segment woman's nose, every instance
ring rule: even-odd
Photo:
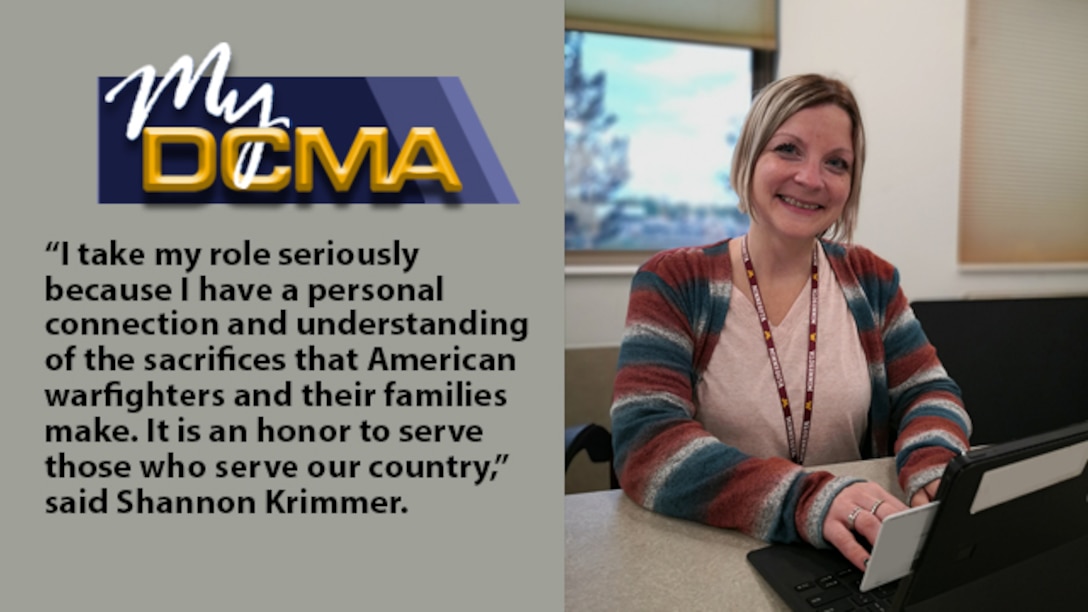
[[[820,173],[821,171],[819,163],[815,161],[806,161],[801,163],[796,172],[794,180],[800,185],[812,189],[818,188],[822,181]]]

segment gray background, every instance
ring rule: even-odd
[[[344,604],[366,609],[550,610],[562,606],[562,476],[558,466],[562,371],[561,54],[562,4],[476,0],[454,3],[344,3],[321,1],[234,4],[202,1],[181,3],[102,2],[65,8],[45,4],[7,9],[3,27],[5,89],[3,334],[2,519],[2,608],[55,611],[74,605],[116,610],[321,610]],[[177,274],[149,266],[127,271],[62,269],[45,244],[58,240],[99,244],[111,238],[138,246],[232,246],[247,237],[267,247],[321,245],[387,246],[394,238],[422,250],[415,269],[404,279],[393,271],[245,269],[214,271],[218,281],[304,282],[314,279],[360,282],[446,277],[447,300],[429,314],[461,315],[471,308],[530,319],[528,340],[519,344],[481,338],[463,341],[462,349],[517,352],[517,373],[473,379],[476,388],[506,388],[511,402],[503,409],[304,409],[147,411],[142,415],[200,423],[252,423],[259,413],[287,422],[481,423],[485,442],[471,447],[255,447],[251,445],[87,445],[63,450],[87,458],[162,457],[169,449],[188,459],[355,457],[511,457],[495,482],[475,488],[464,482],[402,481],[372,485],[360,494],[405,495],[411,512],[393,516],[48,516],[43,512],[46,495],[71,494],[81,484],[46,480],[42,460],[61,449],[44,444],[43,424],[60,421],[86,422],[97,413],[139,427],[145,419],[110,410],[46,409],[41,389],[47,385],[100,385],[104,377],[74,371],[62,379],[42,366],[45,353],[62,350],[68,342],[47,337],[40,327],[47,313],[79,313],[85,307],[44,304],[45,274],[112,280],[176,281]],[[162,72],[184,53],[199,60],[220,40],[233,46],[232,76],[459,76],[522,203],[518,206],[408,207],[385,211],[366,206],[156,208],[96,205],[96,78],[125,75],[149,62]],[[90,483],[89,488],[151,486],[160,494],[219,493],[279,486],[335,495],[353,492],[352,483],[232,483],[207,479],[170,483]],[[306,339],[224,339],[109,339],[115,351],[194,350],[230,342],[244,350],[286,351]],[[186,386],[277,386],[284,375],[212,375],[154,379]],[[443,350],[452,343],[341,338],[320,341],[326,351],[380,342],[391,350]],[[215,314],[268,314],[282,306],[220,306]],[[113,307],[116,312],[157,312],[168,305]],[[396,313],[397,305],[363,305],[368,315]],[[446,378],[431,374],[418,384],[437,386]],[[329,379],[347,386],[357,373]],[[296,382],[314,378],[291,373]]]

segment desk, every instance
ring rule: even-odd
[[[749,551],[763,547],[765,543],[737,532],[672,518],[651,512],[634,503],[619,490],[568,495],[565,499],[565,607],[566,611],[715,610],[787,610],[784,605],[748,564],[745,556]],[[812,468],[826,470],[837,475],[854,475],[877,483],[901,496],[895,475],[893,458],[884,458]]]

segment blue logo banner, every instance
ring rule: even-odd
[[[165,76],[135,73],[130,78],[101,77],[98,85],[99,203],[388,203],[475,204],[519,202],[462,85],[457,77],[225,77],[220,73],[195,78],[176,68]]]

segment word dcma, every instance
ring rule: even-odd
[[[436,130],[429,127],[412,127],[392,167],[388,167],[388,129],[384,127],[360,127],[342,164],[329,143],[322,127],[297,127],[294,132],[294,171],[295,189],[299,192],[312,192],[314,159],[318,159],[336,192],[344,192],[351,188],[365,158],[369,156],[370,192],[400,192],[406,180],[438,180],[446,192],[460,192],[462,185]],[[144,127],[143,132],[143,188],[145,192],[197,192],[211,187],[216,178],[217,147],[214,135],[206,129],[195,127]],[[219,173],[225,186],[236,191],[282,191],[291,181],[292,167],[276,165],[269,174],[257,175],[244,187],[239,184],[242,177],[236,170],[245,148],[269,145],[275,152],[291,151],[291,142],[287,132],[279,128],[240,127],[228,130],[221,139],[219,158]],[[162,147],[174,144],[196,145],[197,171],[188,175],[162,174]],[[426,152],[430,165],[415,165],[420,152]]]

